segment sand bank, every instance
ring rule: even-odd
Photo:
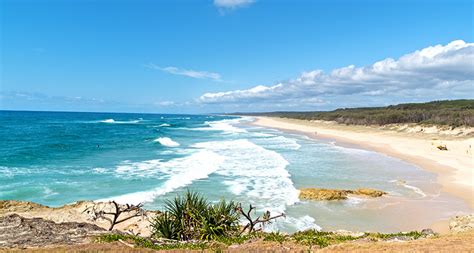
[[[474,208],[474,160],[473,152],[474,146],[474,138],[470,137],[445,134],[428,133],[418,132],[405,132],[383,129],[378,127],[356,126],[350,126],[329,122],[288,119],[269,117],[256,117],[256,119],[252,124],[260,126],[283,130],[296,131],[307,135],[314,138],[326,138],[333,139],[337,142],[355,145],[401,159],[438,174],[438,183],[442,186],[442,190],[454,195],[463,199],[469,204],[471,208]],[[446,146],[448,150],[438,150],[438,145]]]

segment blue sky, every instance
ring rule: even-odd
[[[325,110],[339,107],[383,105],[402,102],[457,98],[472,98],[474,93],[473,60],[473,1],[383,1],[329,0],[323,1],[217,0],[213,1],[105,0],[1,0],[1,58],[0,109],[193,113],[247,111],[300,110]],[[380,60],[384,74],[374,68]],[[384,60],[391,57],[395,63]]]

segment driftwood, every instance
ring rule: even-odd
[[[270,211],[266,211],[261,218],[259,215],[258,217],[254,219],[251,216],[251,212],[256,208],[250,204],[247,212],[244,211],[240,203],[236,209],[238,212],[248,220],[248,224],[244,226],[240,233],[241,234],[248,230],[248,234],[249,233],[256,231],[261,231],[263,228],[265,224],[269,224],[273,220],[281,217],[285,217],[287,216],[283,213],[275,216],[271,216]],[[256,229],[256,225],[260,225],[260,227]]]
[[[112,211],[105,211],[103,206],[99,211],[96,206],[93,206],[92,209],[94,216],[93,220],[102,219],[109,221],[110,225],[108,229],[109,231],[113,231],[114,226],[135,217],[143,216],[145,212],[142,208],[144,204],[140,203],[137,205],[133,205],[129,204],[121,205],[114,201],[108,202],[113,204],[114,210]],[[127,214],[129,215],[122,218],[120,216],[123,214]]]

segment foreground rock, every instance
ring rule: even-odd
[[[474,214],[469,214],[471,215],[460,216],[456,216],[450,219],[449,225],[450,229],[451,232],[455,234],[464,232],[469,231],[474,231]]]
[[[13,214],[17,214],[25,218],[40,218],[58,223],[69,222],[85,223],[97,225],[99,228],[108,229],[110,225],[110,222],[104,219],[98,219],[93,210],[102,210],[105,212],[110,212],[114,210],[114,205],[109,202],[80,201],[74,204],[62,206],[63,207],[54,208],[26,201],[21,201],[5,200],[0,202],[0,217],[4,217]],[[128,220],[115,226],[114,229],[132,234],[146,236],[150,236],[151,232],[150,221],[160,212],[152,211],[144,211],[142,215]],[[131,216],[133,214],[123,213],[121,217]]]
[[[300,190],[299,198],[303,199],[316,200],[343,200],[347,199],[349,195],[359,195],[371,197],[380,197],[388,193],[385,192],[368,188],[360,188],[356,190],[343,190],[335,189],[313,188],[304,188]]]
[[[80,244],[89,242],[90,237],[96,235],[107,232],[106,230],[96,225],[85,223],[70,222],[58,223],[40,218],[25,218],[15,214],[0,217],[0,248],[14,248],[41,247],[55,245],[63,245]]]

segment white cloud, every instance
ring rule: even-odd
[[[255,2],[255,0],[214,0],[214,5],[219,8],[232,9],[241,7],[249,5]]]
[[[197,101],[206,104],[224,104],[259,105],[266,104],[268,109],[277,104],[305,107],[307,102],[318,101],[322,103],[338,102],[341,98],[353,96],[350,101],[356,97],[366,104],[376,101],[391,100],[396,101],[411,98],[425,97],[426,99],[452,97],[468,97],[474,95],[474,43],[468,43],[458,40],[445,45],[438,45],[425,48],[402,56],[398,60],[388,58],[368,66],[358,67],[352,65],[336,69],[326,74],[321,69],[302,73],[298,78],[270,86],[261,85],[248,89],[203,94]]]
[[[182,69],[172,66],[165,67],[161,67],[157,66],[152,63],[148,63],[150,64],[145,65],[145,67],[158,70],[172,74],[176,75],[180,75],[198,79],[210,79],[216,81],[222,81],[221,76],[219,73],[210,72],[206,71],[202,71],[190,70]]]

